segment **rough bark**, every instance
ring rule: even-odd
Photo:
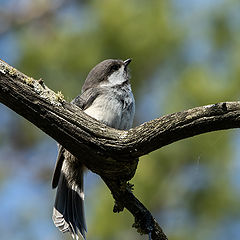
[[[159,226],[148,210],[134,197],[129,186],[126,182],[132,178],[136,170],[139,157],[176,141],[207,132],[225,129],[236,128],[240,127],[240,102],[227,102],[214,104],[195,108],[184,111],[163,116],[159,118],[145,123],[128,131],[122,131],[110,128],[88,116],[77,107],[65,101],[61,92],[56,93],[49,89],[44,83],[42,79],[36,80],[25,75],[2,61],[0,61],[0,102],[1,102],[16,112],[27,119],[47,134],[53,138],[74,155],[80,159],[90,170],[100,175],[103,179],[111,191],[116,202],[114,210],[119,211],[125,207],[132,213],[135,218],[135,225],[141,233],[151,233],[151,239],[167,239]]]

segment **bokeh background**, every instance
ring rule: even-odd
[[[55,91],[61,91],[69,101],[80,93],[81,86],[90,69],[99,62],[108,58],[133,59],[131,65],[132,85],[136,100],[136,109],[135,126],[165,114],[198,106],[224,101],[234,101],[239,99],[240,93],[240,0],[170,0],[166,1],[154,0],[51,0],[0,0],[0,58],[36,79],[43,78],[46,84]],[[141,158],[136,174],[132,181],[135,185],[135,194],[151,211],[171,240],[204,240],[240,239],[240,147],[240,130],[228,130],[198,136],[172,144]],[[55,191],[51,189],[51,178],[57,152],[55,141],[12,111],[0,103],[0,239],[17,240],[36,240],[71,239],[68,234],[63,235],[56,229],[51,220]],[[98,176],[89,172],[86,177],[86,210],[89,240],[118,240],[147,239],[147,236],[141,236],[132,228],[133,218],[126,210],[118,215],[112,212],[113,200],[109,191]]]

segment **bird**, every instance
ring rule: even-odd
[[[135,110],[135,102],[131,87],[129,71],[128,66],[132,59],[123,60],[117,59],[107,59],[96,65],[89,73],[82,87],[81,94],[74,98],[71,103],[76,105],[80,108],[79,111],[84,111],[86,114],[112,128],[123,130],[127,130],[132,127]],[[85,240],[87,229],[84,210],[84,173],[87,169],[80,160],[75,157],[60,145],[58,145],[58,154],[52,181],[52,188],[57,188],[56,197],[54,205],[52,218],[55,225],[62,233],[70,232],[73,239],[79,239],[80,236]]]

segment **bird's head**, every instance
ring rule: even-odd
[[[89,73],[87,77],[83,86],[82,91],[83,92],[90,88],[105,86],[112,87],[124,84],[124,83],[129,81],[129,77],[127,65],[131,62],[131,58],[124,61],[123,60],[109,59],[101,62],[94,67]]]

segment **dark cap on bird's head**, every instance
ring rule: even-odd
[[[120,84],[125,81],[128,80],[127,67],[132,60],[130,58],[126,60],[125,61],[116,59],[108,59],[101,62],[94,67],[89,73],[82,88],[82,92],[86,91],[87,89],[99,86],[100,83],[108,81],[108,80],[111,75],[111,80],[112,84]],[[116,81],[112,81],[115,80],[116,78]]]

